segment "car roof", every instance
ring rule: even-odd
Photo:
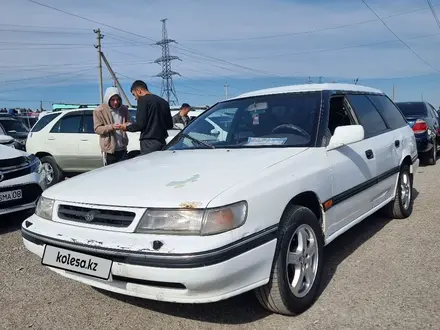
[[[333,83],[323,83],[319,84],[303,84],[284,86],[253,91],[251,92],[245,93],[230,99],[239,99],[249,97],[266,95],[288,93],[297,93],[303,92],[324,91],[326,90],[331,91],[346,91],[359,92],[379,94],[384,94],[381,90],[365,86],[353,84]]]
[[[426,102],[422,101],[402,101],[400,102],[394,102],[397,104],[425,104],[426,106]]]

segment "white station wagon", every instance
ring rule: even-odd
[[[373,213],[384,208],[392,218],[406,218],[412,213],[413,203],[412,192],[413,178],[419,164],[414,134],[399,110],[389,98],[379,90],[358,85],[340,84],[307,84],[255,91],[218,103],[199,116],[169,143],[165,150],[142,156],[77,176],[45,190],[34,214],[22,223],[22,236],[26,248],[41,258],[43,265],[68,278],[102,289],[133,296],[162,301],[186,303],[203,303],[219,301],[253,289],[264,307],[274,312],[289,315],[301,313],[311,306],[317,297],[323,268],[323,247]],[[223,134],[212,125],[213,119],[222,126]],[[121,182],[115,186],[115,178],[121,178]]]

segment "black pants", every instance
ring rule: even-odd
[[[116,151],[112,154],[110,153],[106,153],[105,155],[106,165],[110,165],[121,161],[127,159],[127,150],[122,150],[120,151]]]
[[[144,140],[140,140],[140,151],[141,155],[145,155],[155,151],[157,151],[161,150],[165,147],[166,143],[165,141],[142,139]]]

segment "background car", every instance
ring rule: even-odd
[[[6,146],[10,147],[15,148],[15,144],[14,146],[15,140],[11,136],[0,134],[0,145]]]
[[[14,148],[25,151],[26,149],[26,143],[27,137],[29,133],[29,129],[18,119],[11,115],[7,114],[0,114],[0,134],[8,135],[14,138]]]
[[[413,130],[416,138],[418,152],[421,159],[426,161],[429,165],[435,165],[437,158],[437,151],[440,144],[440,129],[438,113],[432,105],[426,102],[420,101],[415,102],[396,102],[396,104],[404,115],[410,126]]]
[[[93,109],[73,109],[47,113],[39,119],[37,123],[32,128],[27,140],[26,147],[27,151],[36,155],[40,158],[44,168],[47,173],[48,186],[54,185],[65,177],[89,171],[103,166],[102,156],[99,144],[99,136],[94,132],[93,115]],[[141,133],[135,133],[127,132],[129,139],[129,143],[128,148],[129,158],[139,155],[140,151],[139,137]],[[180,132],[179,128],[168,130],[169,135],[167,142]],[[131,111],[131,115],[135,120],[135,113]]]
[[[29,154],[20,150],[0,145],[0,219],[2,214],[3,215],[20,211],[34,209],[37,201],[46,186],[43,169],[40,160],[34,155]]]

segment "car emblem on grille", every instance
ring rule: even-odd
[[[95,218],[95,216],[96,212],[94,211],[90,211],[86,213],[84,217],[87,222],[92,222]]]

